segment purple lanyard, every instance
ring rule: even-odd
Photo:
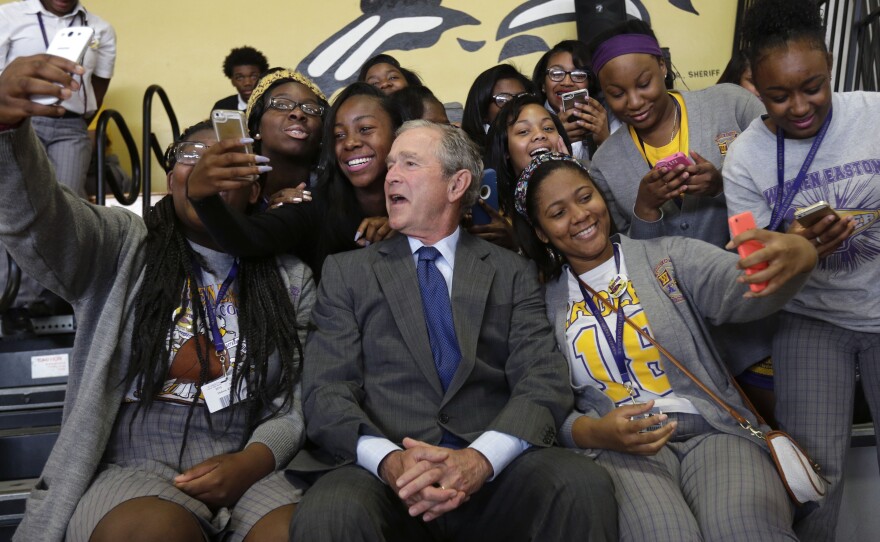
[[[577,281],[585,301],[591,313],[596,319],[606,338],[617,366],[623,384],[630,383],[630,378],[626,366],[623,341],[623,330],[625,321],[622,303],[618,302],[617,313],[616,336],[612,336],[610,329],[600,311],[574,271],[570,268],[571,272]],[[620,268],[620,259],[619,250],[616,244],[613,244],[614,257],[616,270],[619,274]]]
[[[770,223],[766,229],[773,231],[777,231],[781,224],[787,211],[805,178],[831,122],[833,111],[830,109],[816,136],[801,168],[794,180],[788,192],[785,191],[784,166],[784,132],[782,128],[777,126],[777,189],[775,202],[771,215]]]
[[[37,16],[45,46],[48,50],[49,45],[50,45],[41,13],[37,12]],[[72,27],[76,21],[77,17],[79,17],[83,27],[88,25],[87,24],[83,11],[78,11],[68,26],[68,28]]]
[[[219,327],[217,323],[215,308],[219,308],[220,304],[226,295],[237,275],[239,264],[238,260],[235,260],[226,278],[223,282],[215,298],[215,303],[212,304],[210,300],[206,299],[205,307],[209,326],[212,334],[214,345],[218,355],[222,355],[226,349]],[[194,257],[193,259],[193,268],[200,276],[202,273],[202,269]]]

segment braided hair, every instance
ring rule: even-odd
[[[828,52],[825,42],[825,33],[821,15],[817,4],[811,0],[758,0],[751,6],[746,14],[742,28],[743,38],[749,61],[753,70],[769,50],[785,45],[790,42],[804,40],[814,48],[823,52]]]
[[[147,234],[144,278],[135,300],[134,324],[131,345],[131,360],[123,382],[127,389],[135,389],[139,398],[132,424],[141,409],[148,410],[165,383],[172,359],[172,332],[188,311],[177,309],[191,304],[193,330],[209,329],[205,306],[199,291],[195,262],[204,269],[204,263],[187,241],[182,224],[175,211],[173,199],[170,194],[158,202],[146,215]],[[303,357],[302,345],[297,332],[296,312],[288,296],[278,294],[287,290],[278,271],[275,256],[241,260],[236,278],[238,286],[238,325],[240,339],[236,347],[231,390],[247,389],[246,398],[231,408],[244,408],[247,431],[243,433],[240,447],[244,447],[253,429],[267,419],[292,408],[294,389],[300,377]],[[212,340],[205,334],[196,336],[194,343],[200,371],[196,394],[189,406],[179,457],[182,464],[191,419],[195,413],[202,387],[209,379],[210,362],[208,357],[213,345]],[[275,351],[279,355],[280,372],[277,378],[269,380],[269,358]],[[179,141],[185,141],[194,134],[211,126],[206,120],[185,130]],[[174,151],[166,152],[170,166],[174,168]],[[209,426],[213,429],[208,411],[203,409]],[[278,396],[284,397],[280,403],[275,401]]]

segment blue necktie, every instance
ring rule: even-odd
[[[433,358],[444,392],[449,386],[461,360],[461,353],[454,329],[452,309],[445,279],[433,261],[441,255],[435,247],[424,246],[417,251],[419,259],[417,271],[423,306]]]

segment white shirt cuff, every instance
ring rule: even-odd
[[[402,449],[386,438],[365,435],[358,438],[356,450],[358,465],[372,473],[378,478],[384,482],[378,472],[379,466],[384,458],[392,452],[397,451]]]
[[[476,450],[486,457],[493,469],[493,475],[486,481],[491,481],[501,473],[505,467],[531,446],[528,442],[508,434],[495,431],[487,431],[475,440],[469,447]]]

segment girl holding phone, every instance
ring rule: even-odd
[[[822,467],[823,475],[830,480],[829,493],[820,507],[803,509],[796,530],[803,541],[831,540],[835,536],[843,489],[845,456],[849,447],[857,373],[873,417],[875,433],[880,434],[880,299],[876,294],[880,276],[880,224],[878,220],[880,143],[875,131],[880,122],[880,95],[874,92],[832,92],[832,58],[825,44],[825,32],[818,6],[795,0],[759,0],[750,7],[743,29],[750,51],[753,80],[769,115],[753,122],[732,147],[723,173],[730,214],[751,210],[759,227],[801,234],[815,245],[821,260],[802,291],[783,309],[773,345],[774,378],[777,397],[776,417],[781,427],[788,431]],[[806,228],[795,222],[795,211],[823,200],[837,211]]]
[[[548,110],[560,117],[572,146],[572,155],[584,161],[589,161],[598,148],[609,136],[614,127],[610,127],[614,119],[609,116],[604,106],[597,98],[600,94],[594,75],[589,67],[586,46],[578,40],[565,40],[558,43],[541,57],[534,68],[532,79],[534,85]],[[588,90],[590,95],[586,101],[567,108],[563,107],[563,94],[578,90]]]
[[[186,181],[196,165],[241,145],[240,141],[217,142],[210,124],[204,122],[186,130],[169,152],[168,194],[142,220],[125,209],[92,206],[60,187],[28,120],[31,114],[57,114],[54,106],[21,106],[29,90],[55,83],[66,85],[79,66],[59,58],[39,55],[17,59],[0,74],[0,168],[4,194],[31,205],[6,205],[0,215],[4,243],[22,267],[74,306],[79,328],[71,355],[63,422],[58,440],[27,504],[26,513],[16,535],[21,540],[91,541],[145,539],[172,541],[286,539],[288,523],[302,492],[285,479],[283,469],[305,439],[299,392],[303,340],[315,294],[309,269],[297,257],[240,259],[226,253],[212,241],[186,198]],[[223,193],[226,204],[242,213],[252,207],[259,195],[258,185],[252,183]],[[264,168],[248,164],[238,174],[254,176]]]
[[[669,69],[653,31],[644,21],[632,20],[598,35],[589,47],[600,85],[610,109],[626,128],[616,131],[596,152],[590,168],[591,177],[609,198],[609,206],[618,229],[634,238],[645,239],[668,235],[676,235],[701,239],[717,246],[724,246],[729,239],[726,203],[722,187],[721,169],[728,146],[764,109],[758,98],[736,85],[717,85],[698,92],[672,92],[667,90],[665,80]],[[671,168],[654,168],[658,161],[676,153],[683,152],[694,163]]]
[[[304,260],[318,277],[326,255],[360,247],[369,242],[376,242],[392,234],[387,224],[384,189],[386,157],[401,119],[399,112],[392,102],[376,88],[365,83],[353,83],[339,94],[326,114],[320,163],[321,175],[313,191],[311,202],[277,207],[260,214],[245,215],[230,208],[217,194],[248,182],[239,178],[235,164],[231,164],[226,175],[212,176],[201,170],[194,171],[189,183],[189,198],[214,239],[228,252],[241,256],[262,256],[290,251]]]
[[[546,283],[547,312],[561,350],[569,361],[576,406],[557,434],[564,446],[585,450],[612,474],[618,506],[621,540],[796,540],[791,527],[794,510],[766,448],[665,358],[621,319],[625,315],[667,348],[711,390],[749,420],[756,420],[733,387],[703,322],[754,319],[778,310],[797,290],[815,264],[817,256],[809,244],[797,236],[753,230],[735,239],[738,244],[756,238],[767,246],[748,260],[711,245],[677,236],[644,241],[611,235],[613,224],[605,201],[582,165],[569,156],[549,152],[534,159],[519,176],[511,196],[516,209],[515,228],[525,255],[535,260]],[[762,260],[769,263],[769,269],[746,277],[740,269]],[[769,286],[760,295],[749,292],[747,283],[769,280]],[[607,307],[578,281],[587,283],[617,310]]]

